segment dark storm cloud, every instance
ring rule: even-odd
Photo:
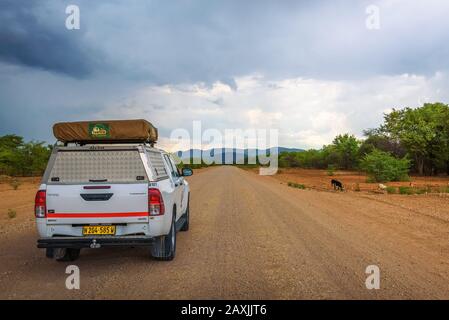
[[[83,42],[84,31],[68,31],[65,27],[65,4],[54,2],[55,6],[49,7],[42,1],[5,0],[0,2],[0,19],[1,23],[0,34],[0,60],[6,62],[65,74],[75,77],[86,77],[96,68],[100,66],[98,53],[93,59],[89,49],[90,45]]]
[[[386,109],[401,103],[415,105],[415,100],[436,96],[441,92],[448,92],[449,46],[449,2],[444,0],[364,0],[360,1],[330,0],[326,1],[210,0],[151,1],[143,0],[111,1],[89,0],[0,0],[0,130],[0,134],[17,133],[29,138],[52,140],[51,126],[55,121],[82,120],[113,114],[120,117],[165,115],[160,125],[172,125],[173,106],[184,106],[191,87],[198,87],[209,92],[217,81],[226,84],[239,96],[238,79],[255,76],[264,79],[246,87],[249,99],[230,100],[227,95],[213,94],[191,104],[199,109],[197,116],[208,115],[207,109],[211,108],[221,116],[211,113],[207,121],[211,126],[223,124],[222,116],[237,105],[239,115],[264,104],[264,113],[283,113],[282,105],[305,86],[308,90],[295,101],[295,112],[300,112],[301,106],[324,102],[317,109],[333,114],[336,102],[328,97],[339,98],[341,86],[351,97],[351,109],[345,109],[344,115],[360,105],[369,123],[382,112],[373,113],[374,105],[362,107],[363,102],[372,102],[373,98],[380,99],[381,108]],[[65,7],[71,3],[80,7],[81,30],[68,31],[65,27]],[[366,7],[376,4],[380,15],[380,30],[366,29]],[[284,95],[284,79],[306,79],[295,89]],[[390,79],[391,89],[376,85],[376,77]],[[136,108],[133,99],[149,88],[156,88],[146,95]],[[186,122],[193,120],[189,113],[181,112],[174,117]],[[307,101],[330,84],[333,88]],[[270,99],[263,99],[264,93],[275,91]],[[365,83],[362,93],[354,89]],[[260,82],[268,87],[259,88]],[[308,88],[309,79],[313,86]]]
[[[209,84],[219,80],[235,88],[234,77],[245,74],[260,73],[273,78],[302,77],[342,79],[371,76],[375,74],[389,74],[408,73],[431,74],[439,70],[448,68],[449,32],[445,18],[449,12],[447,2],[434,0],[398,2],[394,1],[312,1],[204,1],[85,1],[17,1],[7,0],[0,3],[0,60],[81,77],[100,72],[117,74],[125,78],[161,84],[202,81]],[[81,30],[69,31],[65,29],[65,6],[74,3],[81,8]],[[374,31],[366,29],[366,7],[373,4],[380,8],[381,29]]]

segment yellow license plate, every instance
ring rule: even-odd
[[[84,226],[83,229],[83,235],[115,235],[116,229],[116,227],[114,226]]]

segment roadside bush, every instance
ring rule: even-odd
[[[306,188],[304,184],[301,184],[292,182],[288,182],[288,186],[295,188],[301,189],[305,189]]]
[[[440,188],[440,192],[443,193],[449,193],[449,186],[444,187],[444,186]]]
[[[326,156],[322,150],[317,150],[311,149],[306,151],[294,152],[284,152],[279,155],[279,167],[283,168],[286,167],[317,168],[324,169],[327,167]]]
[[[367,173],[369,179],[370,179],[374,182],[405,181],[409,179],[408,175],[408,171],[410,166],[410,162],[407,158],[398,159],[392,156],[388,153],[374,149],[371,153],[367,154],[362,160],[360,165],[361,169]]]
[[[16,211],[12,209],[8,209],[8,217],[11,219],[15,218],[17,215]]]
[[[195,162],[200,162],[196,159],[194,159],[189,163],[184,163],[181,161],[177,166],[180,170],[183,168],[199,169],[215,165],[216,164],[207,165],[202,159],[200,164]]]
[[[387,186],[386,190],[388,194],[396,194],[397,192],[397,191],[396,187],[391,186]]]
[[[402,186],[400,186],[399,189],[399,193],[405,195],[410,195],[414,194],[414,189],[410,187]]]

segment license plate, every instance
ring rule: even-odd
[[[115,235],[116,229],[116,227],[114,226],[84,226],[83,229],[83,235]]]

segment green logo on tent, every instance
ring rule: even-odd
[[[110,129],[109,124],[101,123],[94,123],[96,124],[91,123],[90,125],[89,123],[89,136],[93,138],[109,138],[110,136]]]

